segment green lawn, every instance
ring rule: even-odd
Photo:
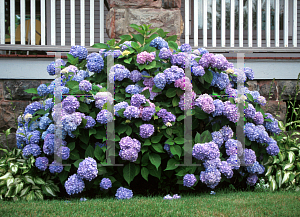
[[[0,216],[92,216],[121,216],[125,217],[130,216],[278,216],[283,217],[300,216],[300,192],[294,192],[290,191],[286,192],[281,191],[273,192],[234,192],[216,191],[216,195],[210,195],[209,193],[197,195],[196,194],[180,195],[182,199],[166,200],[161,197],[143,197],[135,196],[128,200],[119,200],[111,198],[93,199],[82,202],[77,199],[72,200],[68,203],[63,200],[50,200],[30,202],[22,202],[2,201],[0,204]]]

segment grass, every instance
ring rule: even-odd
[[[119,200],[112,198],[89,199],[83,203],[77,199],[72,199],[68,202],[61,200],[55,200],[33,201],[32,202],[22,201],[13,202],[3,201],[0,204],[0,216],[92,216],[182,216],[278,216],[282,217],[287,216],[300,216],[300,192],[290,191],[260,192],[253,192],[231,191],[226,189],[217,191],[215,195],[205,194],[195,194],[180,195],[182,199],[164,200],[163,197],[148,197],[134,196],[128,200]]]

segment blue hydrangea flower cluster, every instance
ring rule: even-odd
[[[165,47],[165,48],[169,49],[168,43],[162,38],[161,37],[157,37],[150,42],[150,46],[153,47],[158,48],[156,49],[160,50]]]
[[[83,46],[75,45],[77,46],[72,46],[69,53],[70,54],[75,58],[79,57],[78,58],[79,62],[80,61],[87,58],[88,53],[87,49]]]
[[[244,114],[246,118],[248,118],[253,119],[255,116],[256,110],[252,104],[250,103],[248,103],[248,108],[244,109]]]
[[[26,143],[29,144],[29,143],[32,144],[39,144],[39,141],[41,136],[41,132],[37,130],[33,130],[35,131],[28,132],[26,140]],[[28,138],[31,136],[30,141]]]
[[[254,100],[254,102],[256,102],[261,105],[264,106],[265,106],[267,102],[266,101],[265,97],[261,96],[258,96],[257,99]]]
[[[128,47],[132,47],[131,42],[133,41],[125,41],[124,43],[120,45],[121,49],[122,52],[126,50]]]
[[[199,61],[199,65],[200,65],[204,68],[208,68],[212,66],[214,65],[212,64],[214,64],[216,60],[215,59],[215,55],[211,53],[204,53]]]
[[[176,116],[170,112],[169,112],[165,109],[161,109],[157,112],[157,116],[160,118],[162,118],[164,124],[166,124],[168,122],[175,122],[176,118]]]
[[[156,87],[163,90],[166,84],[166,77],[164,73],[158,73],[154,78],[154,80],[153,81]]]
[[[205,71],[203,67],[199,65],[197,66],[193,66],[191,69],[191,73],[192,71],[193,75],[198,76],[203,76],[205,73]]]
[[[44,153],[48,155],[52,155],[54,152],[54,138],[55,134],[47,134],[47,135],[44,140],[43,151]]]
[[[121,51],[119,50],[110,50],[104,53],[104,57],[107,57],[109,55],[113,55],[114,58],[117,58],[122,55]]]
[[[249,80],[253,80],[254,78],[254,73],[252,69],[248,67],[245,67],[244,70],[245,75],[246,75]]]
[[[104,62],[102,57],[101,54],[97,53],[91,53],[93,54],[89,54],[87,58],[87,62],[86,66],[89,71],[96,73],[100,73],[104,67]]]
[[[188,44],[183,44],[178,48],[182,51],[180,52],[191,52],[192,51],[192,47]]]
[[[223,126],[221,130],[220,128],[220,132],[222,133],[224,141],[228,141],[227,140],[232,138],[233,136],[233,130],[228,126]]]
[[[271,122],[265,121],[264,124],[263,124],[266,129],[267,130],[272,133],[274,134],[278,134],[277,135],[282,131],[279,127],[278,124],[278,120],[277,120],[274,118],[273,118],[271,114],[267,113],[264,114],[269,116],[265,117],[265,119],[270,119],[273,121]]]
[[[264,166],[260,164],[258,164],[260,163],[256,161],[252,166],[248,166],[246,167],[247,171],[251,174],[255,174],[255,173],[259,174],[263,174],[265,170]]]
[[[171,56],[171,60],[170,61],[172,65],[176,65],[184,69],[185,69],[185,58],[187,58],[185,54],[183,53],[177,53],[179,54],[174,54]]]
[[[164,47],[165,48],[160,49],[159,58],[164,59],[169,59],[172,55],[171,49],[170,51],[169,49]]]
[[[227,70],[228,61],[227,60],[222,54],[216,54],[215,57],[215,62],[213,62],[212,67],[215,68],[219,69],[223,71]]]
[[[140,130],[139,135],[143,138],[148,138],[153,135],[154,131],[155,130],[153,125],[151,124],[143,124],[140,126]]]
[[[199,56],[205,54],[206,53],[210,53],[204,48],[199,48],[195,50],[194,49],[193,54],[194,54]]]
[[[143,104],[146,103],[146,99],[144,95],[138,94],[134,94],[131,98],[131,106],[139,107]]]
[[[200,175],[200,179],[202,183],[204,183],[209,187],[212,189],[213,189],[218,185],[221,180],[221,174],[219,170],[215,168],[208,168],[207,170],[203,171],[201,171]]]
[[[257,130],[255,125],[252,123],[246,123],[244,126],[244,132],[247,137],[250,141],[254,141],[258,138],[259,134]]]
[[[254,186],[258,179],[258,176],[255,174],[250,174],[250,175],[247,179],[247,184],[251,186]]]
[[[143,87],[142,87],[137,84],[133,85],[129,85],[125,88],[125,92],[131,94],[138,94],[142,92],[143,91]]]
[[[34,102],[30,104],[25,108],[24,115],[24,116],[28,113],[32,115],[37,111],[41,109],[42,109],[42,107],[40,103],[38,102]]]
[[[85,187],[84,181],[76,174],[73,174],[73,175],[69,177],[67,181],[65,182],[64,186],[66,190],[66,191],[69,195],[81,193]]]
[[[96,102],[95,103],[96,108],[102,109],[103,106],[106,102],[110,102],[108,103],[112,104],[114,100],[111,93],[107,92],[98,92],[95,96],[94,94],[94,98]]]
[[[220,131],[216,131],[211,133],[212,137],[212,141],[217,144],[220,149],[223,143],[224,143],[224,139],[222,133]]]
[[[142,114],[142,120],[145,121],[150,121],[152,117],[155,113],[155,111],[156,113],[155,108],[149,107],[145,107],[144,109],[143,107]]]
[[[95,178],[96,178],[98,174],[97,163],[93,158],[89,157],[88,157],[83,160],[83,161],[79,163],[79,166],[77,172],[78,177],[90,181]]]
[[[49,166],[49,169],[50,173],[61,173],[63,169],[63,168],[62,164],[59,163],[54,160]]]
[[[123,114],[125,117],[126,118],[130,120],[132,119],[130,118],[139,118],[140,112],[139,108],[138,108],[134,106],[128,106],[123,113]]]
[[[256,160],[256,156],[254,151],[250,149],[245,148],[244,152],[245,154],[245,164],[248,165],[252,165],[254,164]]]
[[[230,177],[231,179],[233,175],[233,171],[231,167],[227,162],[228,161],[222,161],[220,165],[218,167],[219,171],[226,176],[226,178],[230,179]]]
[[[43,84],[39,85],[39,87],[37,89],[39,97],[40,96],[46,96],[48,94],[47,89],[47,85],[46,84]]]
[[[119,143],[121,149],[119,153],[119,157],[120,156],[122,160],[127,160],[131,162],[135,162],[137,160],[138,156],[138,152],[140,152],[141,148],[141,143],[136,139],[132,139],[131,137],[127,136],[121,139]]]
[[[215,105],[215,110],[212,114],[213,117],[220,116],[222,115],[225,108],[224,104],[221,100],[217,99],[213,101],[214,107]]]
[[[126,188],[122,187],[121,187],[119,188],[118,188],[116,193],[115,195],[116,199],[129,199],[133,197],[133,192],[130,190]]]
[[[208,160],[203,162],[203,165],[205,169],[210,168],[208,167],[219,168],[221,166],[221,162],[220,158],[216,158],[214,159]]]
[[[115,105],[114,106],[114,114],[118,117],[120,117],[118,113],[119,110],[121,109],[125,109],[129,106],[127,102],[123,101],[123,102],[118,103]]]
[[[190,187],[191,187],[195,184],[197,180],[194,174],[186,174],[183,179],[183,186]]]
[[[49,113],[47,113],[42,117],[40,119],[39,124],[39,128],[43,130],[45,130],[48,126],[51,122],[52,124],[52,120],[48,117]]]
[[[205,143],[201,144],[199,143],[195,144],[193,148],[192,155],[193,157],[199,160],[205,161],[207,160],[211,160],[220,157],[220,152],[218,146],[213,142],[208,142],[210,143]]]
[[[137,70],[133,70],[133,72],[132,70],[129,76],[129,79],[136,83],[137,82],[141,80],[143,79],[141,78],[143,78],[141,73]]]
[[[110,69],[109,78],[110,83],[114,83],[115,80],[119,81],[123,81],[122,80],[129,77],[130,73],[130,71],[124,66],[120,64],[117,64],[115,65]]]
[[[94,127],[96,123],[95,119],[90,116],[86,116],[84,117],[87,121],[87,122],[84,128],[85,129],[90,129]]]
[[[274,139],[270,138],[268,142],[268,147],[266,149],[267,153],[272,156],[279,155],[277,154],[281,151],[280,150],[278,146],[277,143]]]
[[[80,105],[80,104],[76,97],[70,95],[66,97],[62,102],[62,107],[67,113],[71,114],[75,112],[77,108],[78,109]]]
[[[47,157],[38,157],[37,159],[36,157],[35,165],[39,170],[44,171],[47,169],[48,165],[49,162]]]
[[[236,105],[231,103],[230,101],[226,101],[224,104],[224,106],[223,115],[227,117],[228,120],[235,123],[239,120],[239,116],[238,109]]]
[[[60,63],[63,67],[64,66],[66,65],[65,61],[61,60],[63,59],[59,59],[57,60],[52,62],[47,66],[47,70],[48,74],[52,76],[55,75],[55,65],[57,61],[58,66]]]
[[[195,105],[201,108],[204,112],[209,114],[215,111],[215,107],[213,101],[214,101],[212,97],[210,95],[206,94],[203,94],[199,96],[195,101]]]
[[[108,178],[103,178],[100,183],[100,188],[101,190],[106,189],[107,191],[107,189],[112,187],[112,183],[110,179]]]
[[[263,114],[260,112],[255,112],[255,114],[253,118],[254,123],[258,125],[260,125],[264,123],[264,121]]]
[[[174,155],[171,153],[170,149],[170,145],[166,143],[165,142],[164,149],[165,150],[166,150],[170,157],[171,159]]]
[[[70,154],[70,149],[67,147],[62,147],[64,146],[60,147],[57,153],[58,156],[62,158],[62,160],[67,160],[69,158]]]
[[[86,80],[82,80],[79,84],[79,90],[83,91],[88,92],[92,90],[92,84],[90,82]]]
[[[102,110],[97,114],[96,121],[100,123],[101,124],[108,124],[106,123],[111,122],[113,121],[113,117],[112,113],[105,109]]]

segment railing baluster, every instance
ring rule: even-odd
[[[51,0],[51,45],[56,45],[56,37],[55,22],[56,22],[55,15],[56,14],[55,7],[55,0]]]
[[[20,13],[21,17],[20,19],[21,31],[21,44],[24,45],[25,45],[25,33],[26,35],[25,28],[25,0],[21,0],[20,3],[20,11],[21,9]]]
[[[31,7],[30,12],[31,16],[30,17],[31,22],[30,26],[31,24],[30,30],[31,28],[31,45],[35,45],[36,43],[35,34],[36,36],[36,24],[35,19],[36,21],[35,8],[35,0],[31,0],[30,5]]]
[[[65,46],[65,0],[61,0],[61,46]]]
[[[5,44],[5,2],[6,1],[2,0],[0,2],[0,44]]]
[[[279,0],[275,0],[275,47],[279,47],[279,13],[280,9]]]
[[[207,1],[205,0],[203,0],[203,47],[207,47]]]
[[[81,0],[80,3],[80,8],[81,24],[81,46],[85,46],[85,0]]]
[[[222,0],[221,3],[221,46],[224,47],[225,47],[225,33],[226,29],[225,24],[226,13],[225,0]]]
[[[10,42],[11,44],[15,44],[15,0],[10,0]]]
[[[235,26],[234,28],[235,24],[234,26],[235,20],[235,0],[231,0],[231,5],[230,16],[231,14],[230,18],[231,16],[230,21],[230,46],[233,47],[234,47],[234,43],[235,39],[234,40],[235,33],[234,35],[235,29],[234,30]]]
[[[253,29],[252,24],[252,0],[248,0],[248,47],[252,47],[252,27]]]
[[[184,23],[185,29],[185,43],[188,44],[189,44],[189,0],[185,0],[185,25]]]
[[[100,0],[100,43],[104,43],[104,0]]]
[[[261,0],[257,0],[257,47],[261,47],[261,35],[262,21],[262,17],[261,12],[262,14]]]
[[[45,45],[45,12],[46,14],[45,9],[45,0],[41,0],[40,2],[41,10],[41,45]]]
[[[285,0],[284,5],[284,47],[288,47],[288,0]]]
[[[198,0],[195,0],[194,3],[194,47],[198,47]]]
[[[270,47],[270,24],[271,26],[270,21],[270,0],[267,0],[266,3],[266,43],[267,47]]]
[[[243,0],[240,0],[239,3],[239,47],[243,47]]]
[[[75,0],[70,0],[71,5],[70,9],[71,11],[70,15],[71,17],[70,16],[71,20],[71,46],[74,46],[75,44]]]
[[[90,0],[90,45],[91,47],[94,43],[94,0]]]
[[[212,47],[216,47],[216,0],[212,0]]]
[[[293,47],[297,47],[297,0],[294,0],[293,3]]]

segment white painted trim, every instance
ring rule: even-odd
[[[288,0],[285,0],[284,7],[284,26],[283,24],[284,28],[283,26],[284,30],[284,47],[288,47]]]
[[[36,24],[35,19],[36,21],[35,6],[35,0],[31,0],[30,3],[30,15],[31,13],[30,18],[31,22],[30,27],[31,31],[30,35],[31,33],[31,45],[35,45],[36,43],[35,34],[36,36]]]
[[[75,0],[70,0],[71,8],[70,6],[71,13],[70,11],[71,26],[70,25],[71,31],[71,46],[74,46],[75,44]]]
[[[243,23],[244,25],[243,16],[243,0],[239,0],[239,47],[243,47]]]
[[[257,47],[261,47],[261,42],[262,36],[261,32],[262,28],[262,13],[261,0],[257,0]]]
[[[280,41],[279,36],[279,13],[280,9],[279,0],[275,0],[275,47],[279,47],[279,39]]]
[[[91,47],[94,43],[94,0],[90,0],[90,45]]]
[[[105,29],[104,22],[104,0],[100,0],[100,43],[104,43],[104,33]]]
[[[11,44],[15,44],[15,0],[10,0],[10,34],[11,32],[10,38],[10,42]]]
[[[207,47],[207,1],[203,0],[203,47]]]
[[[45,0],[40,0],[41,12],[41,45],[45,45],[45,38],[46,36],[45,31],[46,33],[45,26],[45,13],[46,15],[45,8]]]
[[[270,15],[270,1],[268,1],[270,0],[266,1],[266,46],[269,47],[270,47],[270,29],[271,25],[270,18],[271,20]]]
[[[234,34],[235,30],[234,27],[235,29],[235,0],[231,0],[231,4],[230,17],[230,47],[234,47],[234,43],[235,39],[234,40],[235,32]]]
[[[61,0],[61,46],[65,46],[65,0]]]
[[[189,0],[185,0],[185,19],[184,23],[185,31],[185,44],[189,44]]]
[[[297,47],[297,0],[294,0],[293,3],[293,47]]]
[[[20,13],[21,19],[20,17],[21,33],[21,45],[25,45],[25,33],[26,35],[25,28],[25,0],[20,0],[20,11],[21,9]]]
[[[248,0],[248,47],[252,47],[252,27],[253,29],[252,20],[253,19],[252,12],[252,8],[253,4],[252,0]]]
[[[198,0],[194,0],[194,46],[197,47],[198,47]]]
[[[5,44],[5,2],[4,0],[0,0],[0,44]]]
[[[80,24],[81,28],[81,46],[85,46],[85,0],[81,0],[80,3],[80,14],[81,20]]]
[[[225,33],[226,31],[225,20],[226,16],[224,15],[226,15],[226,11],[225,0],[222,0],[221,3],[221,47],[225,47],[226,46],[226,42],[225,37],[226,37]]]
[[[55,0],[51,0],[51,45],[56,45],[56,24],[55,26],[56,21],[55,14],[56,16],[55,4]]]

